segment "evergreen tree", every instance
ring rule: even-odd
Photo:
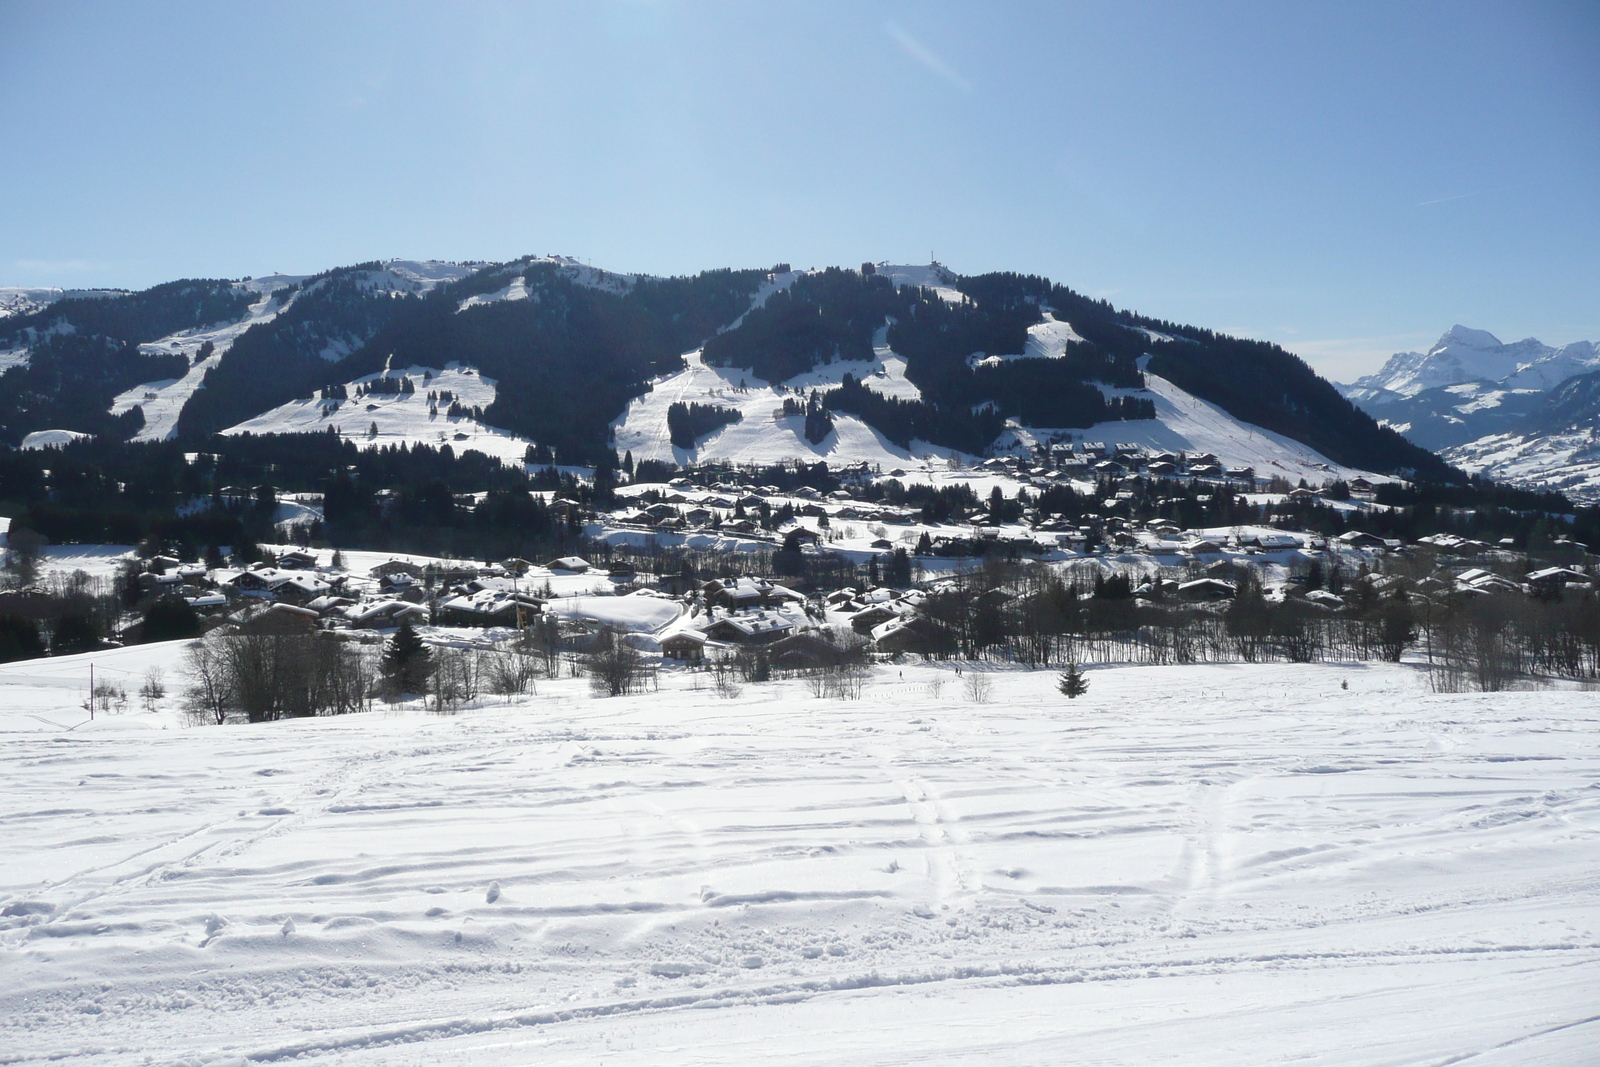
[[[414,692],[425,692],[427,680],[432,666],[432,652],[416,633],[410,618],[404,619],[385,650],[382,661],[382,669],[393,691],[397,693]]]
[[[198,636],[200,631],[200,621],[193,607],[179,597],[168,597],[157,601],[149,607],[144,619],[143,640],[149,642],[181,639]]]
[[[1057,687],[1059,692],[1071,699],[1086,694],[1089,683],[1084,674],[1076,663],[1071,663],[1059,678]]]

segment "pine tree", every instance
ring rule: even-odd
[[[1071,699],[1086,694],[1089,683],[1084,674],[1076,663],[1070,663],[1059,678],[1057,687],[1059,692]]]
[[[416,633],[410,617],[404,619],[385,650],[382,661],[383,671],[395,693],[425,692],[427,679],[432,665],[432,652]]]

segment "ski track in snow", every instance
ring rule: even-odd
[[[694,674],[668,673],[656,694],[591,699],[582,680],[540,681],[538,695],[440,718],[412,708],[274,725],[183,728],[172,710],[80,720],[87,662],[131,683],[153,662],[174,682],[180,643],[0,666],[5,801],[0,822],[0,1063],[76,1065],[311,1062],[350,1064],[679,1063],[1046,1063],[1574,1064],[1592,1062],[1600,981],[1600,758],[1592,693],[1554,692],[1435,696],[1412,666],[1280,665],[1092,669],[1088,696],[1068,704],[1048,672],[994,671],[992,701],[970,705],[952,667],[880,666],[858,702],[816,701],[799,682],[753,685],[724,700]]]

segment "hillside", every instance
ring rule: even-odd
[[[1121,311],[1040,277],[1003,273],[964,278],[940,266],[863,265],[860,270],[716,270],[678,279],[611,273],[559,256],[493,264],[398,261],[361,264],[309,276],[168,284],[138,294],[58,299],[9,317],[0,332],[7,396],[0,404],[0,435],[15,443],[36,430],[66,430],[151,441],[178,438],[196,445],[215,433],[325,429],[404,441],[479,447],[512,462],[529,446],[542,446],[565,464],[594,464],[612,450],[679,462],[710,457],[900,463],[930,455],[979,457],[1025,440],[1044,444],[1076,438],[1165,441],[1163,447],[1212,452],[1225,461],[1307,472],[1346,470],[1449,480],[1445,464],[1359,411],[1301,361],[1280,349]],[[442,426],[410,397],[373,400],[369,419],[323,417],[329,391],[371,382],[391,368],[472,374],[495,385]],[[1209,429],[1198,438],[1173,421],[1205,404]]]

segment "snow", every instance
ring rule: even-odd
[[[652,380],[650,391],[630,402],[622,417],[613,423],[617,451],[631,451],[635,460],[658,459],[680,464],[717,458],[739,463],[772,464],[794,459],[825,460],[834,465],[861,461],[889,466],[911,462],[918,457],[948,458],[952,450],[914,442],[914,451],[901,448],[855,416],[833,414],[835,431],[815,446],[804,438],[804,416],[782,414],[785,397],[804,400],[811,390],[835,387],[847,372],[885,395],[909,399],[920,397],[915,385],[905,379],[905,360],[888,349],[882,327],[875,338],[874,360],[844,361],[824,364],[775,386],[740,368],[707,366],[698,350],[685,355],[685,370]],[[677,402],[711,404],[740,410],[743,418],[699,440],[693,451],[672,445],[666,416],[671,405]]]
[[[114,298],[129,295],[127,290],[108,289],[68,290],[51,287],[7,287],[0,287],[0,321],[13,316],[32,313],[62,299],[97,299]]]
[[[1410,665],[1277,665],[1091,669],[1089,695],[1068,704],[1049,672],[993,671],[993,699],[974,705],[950,666],[879,666],[857,702],[818,701],[798,682],[751,685],[724,699],[700,672],[664,672],[659,693],[591,699],[584,679],[541,680],[538,695],[442,717],[403,707],[348,717],[257,726],[183,727],[173,705],[83,721],[88,665],[133,689],[154,664],[174,683],[177,643],[0,666],[6,834],[0,837],[0,1043],[8,1063],[108,1064],[305,1061],[332,1064],[851,1063],[1576,1064],[1592,1061],[1600,952],[1595,867],[1600,855],[1596,705],[1583,691],[1436,696]]]
[[[1496,434],[1483,437],[1439,453],[1447,462],[1468,472],[1529,489],[1559,491],[1578,504],[1600,504],[1600,440],[1593,429],[1545,435]]]
[[[565,619],[585,621],[622,632],[641,633],[658,633],[679,619],[682,613],[682,605],[674,600],[654,596],[634,594],[626,596],[572,596],[549,602],[547,610]]]
[[[1556,350],[1532,338],[1506,345],[1489,332],[1457,325],[1446,331],[1427,353],[1409,352],[1394,354],[1379,371],[1341,389],[1354,400],[1380,401],[1386,393],[1408,398],[1429,388],[1481,380],[1498,383],[1509,389],[1550,389],[1569,376],[1600,368],[1600,347],[1592,342],[1576,342]]]
[[[63,429],[50,429],[29,433],[23,438],[20,447],[27,450],[39,450],[49,448],[60,448],[74,441],[91,437],[86,433]]]
[[[966,300],[966,296],[950,284],[956,277],[937,263],[926,265],[897,265],[879,264],[874,268],[877,274],[889,277],[897,287],[914,286],[932,290],[938,297],[948,303],[960,304]]]
[[[240,320],[181,332],[139,346],[143,352],[183,354],[192,366],[182,377],[141,384],[116,396],[110,410],[117,415],[136,406],[142,406],[146,422],[134,441],[168,441],[176,432],[179,413],[212,367],[216,365],[238,337],[253,326],[272,320],[293,303],[294,295],[276,299],[272,293],[304,285],[312,276],[276,274],[237,282],[236,286],[259,296]],[[428,261],[392,260],[378,270],[362,272],[359,283],[366,288],[394,293],[425,293],[444,283],[455,281],[474,273],[481,265]],[[320,354],[327,360],[339,360],[357,348],[364,338],[330,342]],[[202,346],[209,341],[215,347],[211,356],[199,363],[194,363]]]
[[[239,336],[255,325],[272,320],[289,305],[271,293],[304,282],[304,278],[279,275],[263,279],[252,279],[237,285],[259,295],[259,299],[249,306],[243,318],[236,321],[177,333],[140,346],[141,352],[183,355],[191,365],[182,377],[141,384],[116,396],[110,409],[113,414],[120,414],[136,406],[142,407],[145,423],[134,441],[166,441],[176,434],[178,418],[184,405],[201,385],[206,373],[219,362]],[[209,341],[215,349],[207,359],[196,362],[201,349]]]
[[[1364,477],[1376,481],[1389,481],[1389,477],[1336,464],[1315,450],[1288,437],[1235,419],[1220,407],[1196,397],[1158,375],[1144,371],[1145,390],[1104,389],[1110,395],[1147,397],[1156,405],[1156,419],[1100,423],[1083,430],[1026,429],[1014,426],[1009,432],[1015,441],[1026,444],[1060,433],[1087,440],[1126,443],[1157,451],[1215,454],[1223,466],[1252,466],[1258,479],[1280,475],[1295,482],[1302,478],[1315,485],[1336,478]]]
[[[325,432],[332,426],[362,448],[425,444],[435,447],[449,445],[458,453],[473,449],[519,468],[531,441],[508,431],[486,425],[467,416],[448,416],[449,403],[440,403],[430,415],[428,393],[450,391],[463,408],[486,407],[495,401],[497,380],[484,377],[473,368],[451,361],[442,368],[415,366],[363,376],[344,384],[350,397],[344,401],[314,398],[291,401],[223,431],[226,435]],[[355,397],[356,388],[387,376],[391,378],[411,377],[416,393]],[[375,437],[368,434],[373,423],[379,428]]]
[[[491,293],[471,296],[459,301],[458,311],[464,311],[470,307],[505,301],[525,300],[530,296],[524,278],[519,275],[506,286]]]
[[[1021,359],[1064,359],[1069,343],[1084,343],[1084,339],[1076,332],[1068,322],[1056,320],[1051,312],[1045,312],[1043,321],[1028,328],[1024,351],[1016,354],[992,354],[981,358],[969,357],[969,365],[988,366]]]

